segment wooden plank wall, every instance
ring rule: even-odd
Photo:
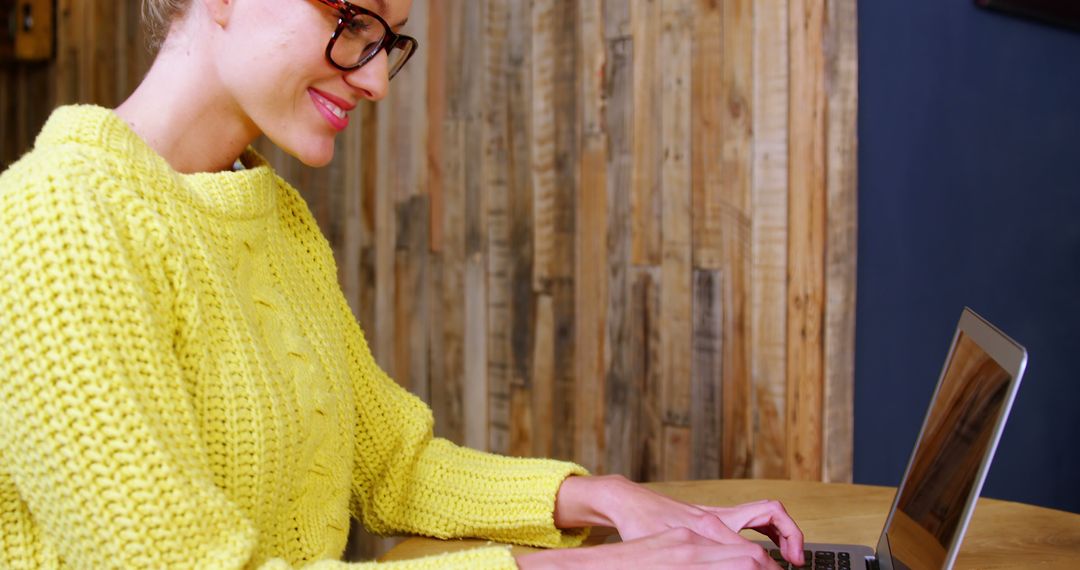
[[[337,255],[341,284],[380,362],[398,381],[433,405],[438,436],[500,453],[571,458],[597,473],[622,473],[636,480],[736,477],[850,480],[852,471],[852,408],[856,232],[856,0],[415,0],[408,28],[422,46],[381,104],[362,106],[329,168],[306,168],[263,140],[257,146],[304,194]],[[58,0],[57,59],[49,64],[4,64],[0,72],[0,164],[7,165],[25,151],[53,106],[71,102],[117,105],[149,66],[135,0]]]
[[[404,306],[396,297],[409,294],[411,310],[375,322],[376,354],[402,384],[430,398],[441,436],[500,453],[570,458],[597,472],[619,472],[639,480],[748,476],[840,480],[851,478],[855,233],[856,20],[854,0],[818,1],[596,0],[458,1],[413,4],[425,13],[426,29],[412,28],[429,55],[427,68],[412,65],[395,83],[380,124],[361,137],[398,150],[373,165],[397,178],[375,184],[374,225],[396,224],[397,231],[374,231],[367,247],[409,249],[428,240],[425,280],[396,283],[402,274],[373,266],[376,307]],[[418,169],[416,153],[427,153],[421,183],[409,181],[412,214],[402,214],[401,173]],[[418,374],[387,353],[404,348],[409,355],[427,354],[426,373]],[[405,332],[420,324],[432,334],[420,340]],[[427,132],[416,129],[417,109],[426,111]],[[363,321],[363,292],[350,291]]]

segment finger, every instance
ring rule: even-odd
[[[751,528],[765,535],[778,546],[788,561],[801,564],[803,560],[803,534],[781,503],[774,500],[764,500],[744,504],[726,509],[718,508],[706,508],[711,512],[724,517],[737,519],[739,528],[733,529]],[[737,516],[731,518],[732,513]]]
[[[752,545],[751,541],[740,535],[734,530],[727,526],[722,520],[711,513],[703,510],[693,523],[693,530],[699,534],[715,542],[723,544],[742,545]]]
[[[753,543],[730,545],[723,545],[712,543],[707,546],[698,548],[692,559],[692,563],[709,562],[722,562],[731,563],[735,561],[742,561],[746,564],[732,564],[737,567],[772,568],[775,563],[763,548]]]
[[[758,516],[751,518],[750,527],[764,532],[780,548],[786,559],[794,563],[803,564],[803,533],[779,501],[768,501],[750,508],[762,510]]]
[[[683,528],[675,528],[662,534],[673,539],[700,546],[704,543],[706,547],[699,555],[705,558],[694,557],[694,567],[704,562],[708,567],[720,562],[726,568],[746,568],[780,570],[779,564],[771,558],[764,548],[733,531],[717,518],[709,515],[702,524],[702,534]]]

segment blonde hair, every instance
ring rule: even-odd
[[[170,25],[174,19],[183,15],[191,0],[142,0],[142,17],[147,31],[150,47],[155,50],[159,48],[167,35]]]

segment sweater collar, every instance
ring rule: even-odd
[[[228,219],[251,219],[265,216],[275,207],[280,180],[262,156],[249,146],[240,158],[246,168],[241,170],[182,174],[172,169],[167,162],[148,145],[112,110],[92,105],[70,105],[55,109],[35,142],[35,147],[54,146],[72,143],[98,148],[117,158],[121,164],[133,166],[132,177],[138,180],[173,180],[169,187],[177,187],[182,197],[207,213]]]

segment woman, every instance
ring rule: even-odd
[[[165,31],[161,51],[139,88],[114,111],[84,105],[56,109],[30,152],[0,177],[0,446],[1,566],[17,568],[239,568],[338,567],[352,513],[375,532],[480,537],[545,547],[578,546],[592,525],[616,526],[625,542],[589,548],[545,550],[515,559],[500,546],[397,563],[401,568],[503,568],[721,566],[776,567],[761,550],[735,533],[755,527],[775,540],[788,560],[802,563],[802,534],[778,503],[765,501],[726,509],[684,505],[618,477],[589,477],[580,466],[552,460],[507,458],[461,448],[432,436],[431,411],[378,369],[338,287],[331,252],[300,197],[248,146],[261,133],[309,166],[326,165],[356,103],[384,98],[391,78],[417,46],[398,33],[410,10],[410,0],[373,0],[357,6],[340,0],[145,0],[150,23]]]

